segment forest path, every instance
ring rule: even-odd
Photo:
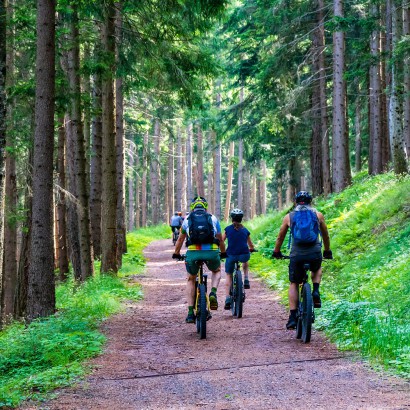
[[[70,409],[234,409],[410,409],[410,383],[373,372],[360,363],[345,357],[319,333],[313,332],[311,344],[306,345],[295,339],[295,332],[285,331],[287,312],[277,301],[276,294],[268,290],[260,280],[252,278],[244,309],[244,318],[236,319],[221,306],[208,323],[207,340],[199,340],[194,325],[184,324],[187,308],[185,301],[185,265],[172,260],[173,247],[170,239],[154,242],[145,249],[145,256],[149,259],[145,274],[136,278],[143,286],[145,299],[129,306],[126,313],[115,316],[103,324],[103,331],[109,338],[104,354],[92,361],[94,369],[86,380],[71,388],[61,390],[57,398],[36,408],[65,410]],[[224,279],[218,291],[220,306],[224,299]]]

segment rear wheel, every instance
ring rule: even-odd
[[[237,317],[240,318],[242,317],[243,309],[243,286],[242,275],[241,271],[238,270],[236,273],[236,283],[235,298],[234,302],[235,306],[235,312]]]
[[[303,310],[301,319],[302,323],[302,335],[301,335],[303,343],[309,343],[311,338],[311,334],[313,315],[313,303],[310,284],[305,282],[302,289],[302,294],[301,301]]]
[[[298,313],[296,331],[296,337],[297,339],[301,339],[302,335],[302,319],[303,309],[302,304],[300,301],[298,304]]]
[[[204,284],[200,284],[199,287],[199,301],[198,305],[199,311],[197,315],[197,330],[200,336],[200,339],[204,339],[206,338],[206,334],[207,312],[206,288]]]

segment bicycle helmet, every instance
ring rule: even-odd
[[[312,196],[306,191],[299,191],[295,196],[295,201],[296,203],[301,205],[310,204],[312,201]]]
[[[208,208],[208,204],[205,198],[200,196],[199,196],[197,197],[196,197],[191,201],[190,208],[192,210],[199,207],[206,209]]]
[[[235,208],[230,212],[230,216],[232,219],[232,221],[239,222],[241,222],[244,215],[244,213],[241,209]]]

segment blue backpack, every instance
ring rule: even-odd
[[[291,237],[289,240],[289,248],[291,239],[292,237],[294,242],[297,245],[306,246],[313,245],[317,240],[320,232],[319,229],[319,223],[318,218],[316,213],[310,209],[306,208],[301,208],[303,209],[293,212],[291,224]]]

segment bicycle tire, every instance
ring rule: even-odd
[[[302,316],[302,341],[305,343],[309,343],[311,338],[312,323],[313,313],[313,301],[311,292],[311,288],[309,283],[305,283],[302,288],[302,310],[303,308]]]
[[[298,313],[296,331],[296,337],[297,339],[301,339],[302,335],[302,315],[303,309],[302,304],[300,301],[298,304]]]
[[[236,314],[237,318],[242,318],[243,310],[243,286],[242,275],[241,271],[238,270],[236,273],[236,289],[235,306]]]
[[[204,284],[200,284],[199,287],[199,314],[197,317],[197,322],[199,322],[199,331],[200,339],[205,339],[206,337],[207,312],[207,311],[206,289]]]

